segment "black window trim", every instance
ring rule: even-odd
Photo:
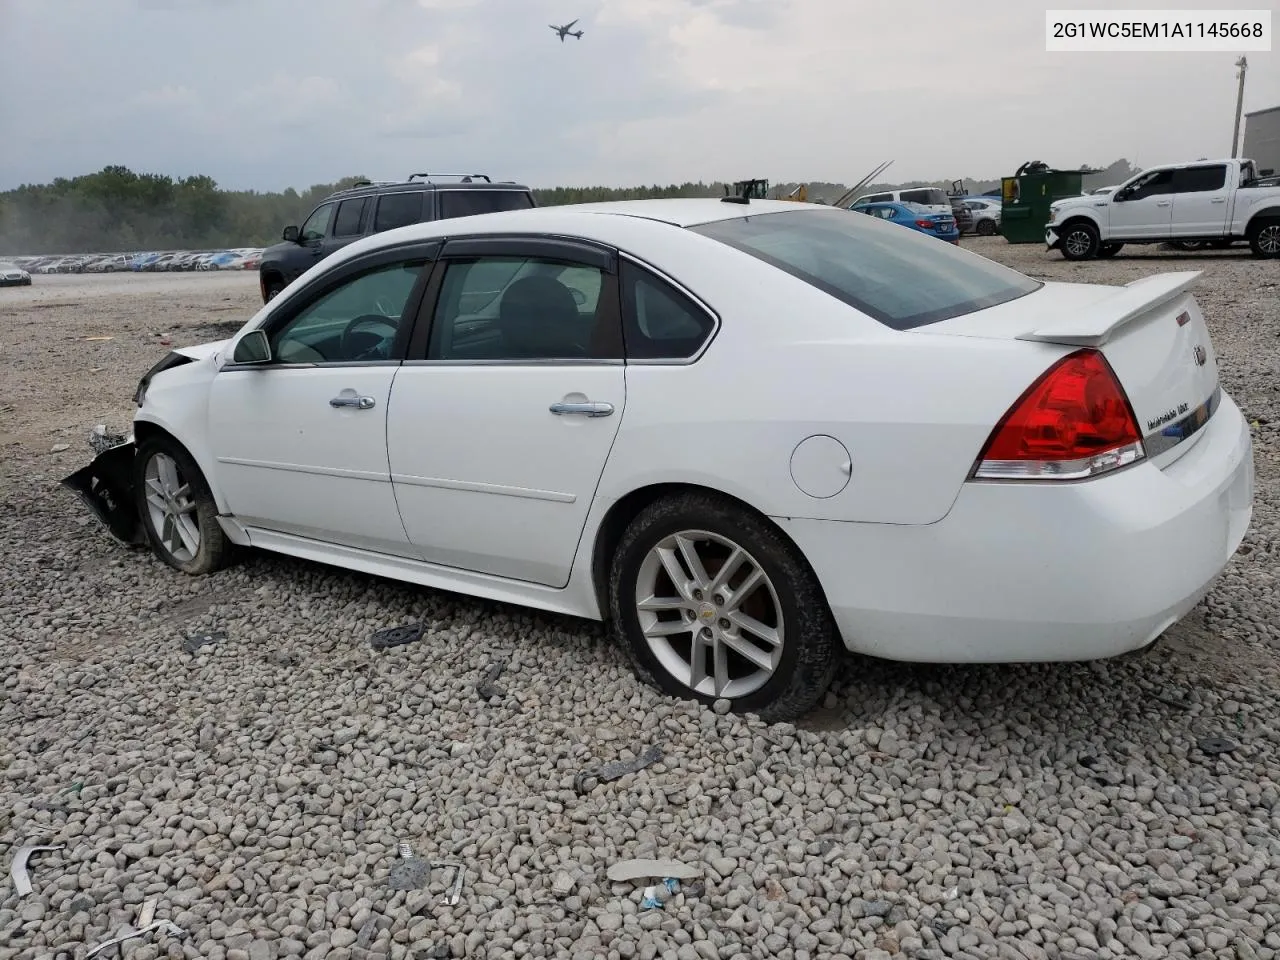
[[[443,248],[433,264],[427,284],[418,305],[412,333],[403,361],[404,366],[450,366],[479,367],[502,366],[574,367],[583,366],[619,366],[626,363],[622,333],[621,296],[618,277],[618,251],[606,244],[584,238],[554,234],[505,233],[459,235],[442,238]],[[582,358],[440,359],[429,359],[427,355],[444,278],[450,263],[482,257],[521,257],[531,257],[600,269],[604,275],[597,303],[611,304],[614,342],[610,350],[616,357]]]
[[[266,363],[238,364],[229,360],[218,373],[240,370],[272,371],[317,368],[397,366],[403,363],[420,315],[423,297],[433,276],[440,271],[436,269],[443,240],[434,238],[429,240],[416,240],[385,247],[356,256],[313,279],[286,298],[279,297],[272,301],[266,317],[252,329],[262,329],[269,337],[291,322],[320,299],[359,276],[400,261],[421,259],[425,262],[410,292],[401,315],[399,330],[391,349],[391,357],[385,360],[332,361],[303,363]]]
[[[620,257],[628,262],[634,267],[648,273],[686,297],[713,322],[710,331],[705,337],[698,350],[688,357],[680,358],[632,358],[628,356],[626,361],[627,365],[646,366],[687,366],[696,363],[706,352],[717,337],[722,326],[720,314],[712,308],[708,302],[682,283],[650,262],[629,251],[620,251]]]

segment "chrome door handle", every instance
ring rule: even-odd
[[[559,415],[571,414],[584,415],[590,417],[598,417],[607,416],[615,412],[612,404],[605,402],[566,402],[562,401],[551,404],[550,412]]]
[[[1162,207],[1170,206],[1171,201],[1158,201],[1156,205]]]
[[[376,404],[374,397],[364,396],[359,396],[345,397],[341,396],[330,399],[329,404],[333,407],[337,408],[344,407],[353,407],[357,409],[363,410],[372,409]]]
[[[1226,199],[1225,197],[1213,197],[1210,202],[1217,204],[1218,203],[1225,203]]]

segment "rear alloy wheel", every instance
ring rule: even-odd
[[[1123,247],[1123,243],[1106,243],[1100,245],[1096,256],[1103,258],[1110,258],[1115,256]]]
[[[637,676],[667,693],[709,704],[723,697],[736,712],[752,711],[769,721],[792,720],[810,710],[827,690],[836,664],[837,632],[817,579],[798,550],[764,519],[714,494],[688,493],[661,500],[642,511],[628,527],[613,557],[609,589],[611,619],[615,632],[625,641]]]
[[[1066,259],[1075,261],[1091,259],[1097,254],[1100,244],[1098,230],[1090,224],[1082,222],[1066,225],[1062,236],[1061,244],[1062,253]]]
[[[135,491],[139,515],[153,550],[165,563],[189,575],[203,575],[224,567],[230,558],[231,546],[217,520],[217,507],[200,470],[187,452],[179,445],[166,437],[156,437],[141,443],[135,458]]]
[[[982,236],[993,236],[997,233],[997,228],[994,220],[988,219],[981,219],[976,226],[976,233]]]
[[[1280,219],[1264,219],[1250,230],[1249,241],[1252,252],[1257,257],[1271,259],[1280,258]]]

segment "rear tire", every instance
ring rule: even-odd
[[[755,712],[768,722],[793,720],[812,709],[827,690],[837,662],[839,635],[817,578],[798,549],[765,519],[714,493],[689,492],[667,497],[650,505],[632,520],[612,556],[609,583],[610,622],[616,636],[624,642],[637,677],[670,695],[709,704],[723,696],[735,712]],[[696,556],[697,571],[688,558]]]
[[[983,219],[978,222],[975,228],[977,234],[983,236],[993,236],[998,232],[994,221],[990,219]]]
[[[1093,225],[1087,222],[1080,221],[1074,223],[1070,223],[1064,227],[1061,239],[1061,250],[1065,259],[1079,261],[1091,259],[1097,255],[1100,245],[1099,233]]]
[[[1270,259],[1280,258],[1280,217],[1260,218],[1250,225],[1248,237],[1251,250],[1255,257]]]
[[[1110,258],[1116,256],[1123,246],[1123,243],[1108,243],[1100,245],[1097,256],[1101,258]]]
[[[171,438],[161,435],[144,440],[139,446],[134,461],[134,480],[135,500],[142,525],[152,549],[162,561],[191,577],[211,573],[227,565],[231,561],[233,548],[217,520],[217,507],[204,477],[193,459],[183,447]]]

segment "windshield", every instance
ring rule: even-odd
[[[903,202],[911,202],[929,205],[945,206],[949,205],[950,201],[946,193],[939,188],[916,188],[900,191],[900,197]]]
[[[702,224],[690,230],[725,243],[810,284],[894,329],[904,330],[960,316],[1020,298],[1039,289],[1044,284],[997,263],[919,232],[833,208],[818,208],[756,215]]]

